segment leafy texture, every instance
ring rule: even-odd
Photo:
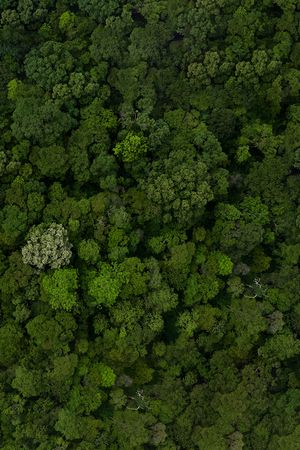
[[[72,255],[71,248],[72,247],[68,239],[67,232],[62,225],[53,223],[47,229],[43,225],[35,227],[29,232],[27,244],[23,247],[22,252],[23,261],[25,264],[29,264],[39,269],[43,269],[47,266],[54,269],[69,264]]]
[[[57,269],[52,273],[46,274],[42,279],[41,285],[43,290],[44,295],[49,302],[52,308],[56,309],[61,308],[68,311],[72,309],[76,305],[77,299],[75,291],[78,285],[77,280],[77,273],[75,269]]]
[[[8,450],[300,450],[300,370],[300,270],[300,53],[299,0],[0,0],[0,448]]]

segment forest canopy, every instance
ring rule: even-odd
[[[2,450],[300,450],[300,276],[299,269],[300,247],[300,1],[294,0],[1,0],[0,9],[0,443]]]

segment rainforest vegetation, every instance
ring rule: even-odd
[[[0,0],[0,442],[1,450],[300,450],[300,204],[300,0]]]

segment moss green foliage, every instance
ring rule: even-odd
[[[16,100],[17,95],[17,91],[19,83],[17,79],[11,79],[7,85],[7,95],[8,99],[12,100]]]
[[[66,11],[62,13],[59,19],[59,28],[63,31],[65,31],[73,27],[74,26],[76,15],[70,12],[70,11]]]
[[[209,269],[213,272],[217,274],[224,275],[231,275],[234,264],[233,263],[228,256],[218,251],[215,251],[210,254],[207,261],[206,266]]]
[[[48,177],[60,179],[64,176],[67,170],[67,156],[64,148],[60,146],[54,145],[53,146],[41,148],[34,148],[31,153],[30,158],[31,162],[37,169],[40,173],[42,177]]]
[[[94,382],[96,383],[103,387],[110,387],[115,384],[116,376],[112,369],[106,365],[102,363],[98,364],[94,365],[91,372],[90,373],[90,379],[95,381]]]
[[[10,321],[3,325],[0,329],[0,362],[2,366],[10,366],[17,359],[18,355],[18,350],[21,346],[23,335],[21,330],[16,323]]]
[[[113,152],[118,156],[122,158],[124,162],[133,162],[139,158],[139,157],[147,152],[147,146],[143,138],[130,132],[124,139],[124,140],[119,143],[114,147]]]
[[[115,269],[110,266],[106,264],[103,264],[99,273],[95,275],[89,283],[89,288],[88,292],[94,299],[95,304],[100,305],[112,306],[115,302],[120,292],[121,287],[121,283],[118,274]]]
[[[77,301],[76,290],[78,286],[77,277],[77,271],[74,269],[55,269],[53,273],[46,274],[42,277],[41,284],[42,291],[49,302],[52,308],[57,309],[61,308],[67,311],[72,309],[76,305]]]
[[[87,239],[89,240],[84,240],[79,243],[79,247],[78,252],[80,258],[85,261],[89,263],[96,263],[99,257],[99,246],[98,244],[95,240],[91,239]]]
[[[0,0],[0,447],[4,450],[299,450],[300,372],[300,270],[300,53],[299,0]]]

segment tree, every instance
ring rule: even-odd
[[[258,351],[258,355],[266,359],[271,364],[277,361],[283,361],[286,359],[291,358],[297,355],[300,351],[300,341],[294,338],[290,332],[284,332],[286,333],[277,334],[271,337]]]
[[[195,150],[191,149],[189,144],[189,150],[185,152],[184,147],[171,152],[168,158],[162,160],[154,161],[151,165],[148,177],[140,180],[141,187],[150,202],[150,210],[148,214],[151,218],[158,217],[161,223],[171,223],[174,219],[181,226],[187,223],[193,223],[202,216],[204,206],[214,197],[210,185],[210,177],[207,171],[207,166],[197,154]]]
[[[9,366],[17,359],[20,349],[21,344],[23,339],[23,335],[21,329],[13,322],[9,322],[5,324],[0,328],[0,364],[5,366]]]
[[[37,167],[42,177],[52,178],[59,179],[63,178],[68,168],[68,163],[67,165],[68,158],[65,150],[63,147],[56,145],[51,145],[53,146],[40,148],[35,147],[31,153],[30,158],[31,162]]]
[[[80,414],[84,413],[89,414],[99,408],[105,398],[103,395],[102,391],[99,390],[99,386],[94,384],[86,384],[82,387],[81,383],[78,387],[77,385],[71,387],[70,398],[68,402],[68,409],[73,412]]]
[[[87,378],[88,382],[105,387],[110,387],[114,385],[116,380],[116,376],[113,370],[108,366],[103,363],[98,363],[93,365],[87,376]]]
[[[69,132],[74,124],[74,120],[67,113],[62,111],[56,103],[50,99],[43,102],[42,91],[36,90],[27,96],[18,98],[16,102],[16,106],[13,115],[12,131],[15,138],[19,141],[26,139],[29,139],[32,143],[44,146],[48,146],[56,143],[64,133]]]
[[[59,432],[65,436],[67,440],[75,440],[80,438],[80,434],[78,426],[78,421],[76,415],[68,410],[69,409],[61,409],[58,414],[58,419],[55,425],[55,430]]]
[[[146,271],[146,267],[144,263],[140,259],[136,257],[126,258],[119,266],[118,272],[123,275],[124,283],[122,287],[121,298],[130,298],[134,296],[139,296],[147,293],[147,288],[148,274]]]
[[[299,353],[300,315],[299,295],[300,163],[300,86],[299,1],[293,0],[168,0],[0,0],[0,328],[0,437],[2,450],[106,450],[154,448],[165,450],[298,449],[300,397]]]
[[[32,228],[27,237],[27,244],[23,247],[22,252],[23,261],[25,264],[29,264],[41,270],[48,266],[53,269],[59,268],[69,264],[72,254],[71,250],[72,246],[69,242],[67,232],[61,224],[52,223],[47,229],[45,224],[41,224]]]
[[[6,246],[13,246],[23,233],[25,232],[27,223],[27,216],[25,212],[21,210],[18,206],[14,205],[6,205],[0,212],[0,239],[2,243]]]
[[[143,445],[148,443],[150,438],[150,431],[146,427],[148,425],[153,423],[153,418],[146,414],[141,414],[137,411],[129,410],[123,411],[117,411],[114,415],[113,419],[113,423],[112,434],[119,446],[123,447],[125,450],[134,449],[138,449]]]
[[[35,370],[29,370],[24,367],[19,366],[16,368],[15,377],[12,383],[12,387],[17,390],[21,393],[23,397],[35,397],[39,396],[42,391],[42,381],[40,372]]]
[[[64,11],[66,12],[62,13],[59,19],[59,28],[63,31],[65,32],[72,28],[74,26],[76,17],[75,14],[74,14],[69,11]]]
[[[102,304],[109,307],[114,304],[120,292],[122,283],[122,279],[121,274],[118,273],[117,269],[105,263],[101,265],[101,269],[99,273],[92,278],[89,283],[89,294],[95,299],[94,302],[95,305],[100,305]]]
[[[51,393],[61,401],[65,401],[70,391],[71,387],[73,383],[73,378],[76,368],[78,364],[78,357],[75,353],[71,353],[63,356],[56,356],[52,361],[53,368],[51,368],[45,376],[45,381],[49,387]]]
[[[88,239],[90,240],[83,240],[79,243],[79,247],[78,252],[80,258],[88,263],[94,264],[98,261],[99,255],[99,247],[98,243],[94,240],[92,239]]]
[[[233,266],[233,264],[229,257],[221,252],[215,251],[217,252],[212,252],[209,256],[205,264],[204,263],[205,270],[207,267],[207,270],[213,273],[221,275],[228,275],[232,272]]]
[[[66,81],[68,74],[73,70],[74,60],[70,52],[65,47],[61,42],[48,41],[41,45],[41,47],[37,49],[33,49],[26,57],[24,63],[27,76],[29,80],[33,80],[37,85],[46,90],[50,90],[56,84]]]
[[[51,308],[57,309],[61,308],[67,311],[71,310],[77,304],[77,300],[76,289],[78,288],[77,273],[76,269],[55,269],[52,273],[46,274],[41,278],[41,283],[42,293],[45,298],[50,304]]]
[[[113,150],[116,155],[121,157],[124,162],[133,162],[147,152],[147,146],[145,140],[141,137],[132,133],[128,133],[124,140],[119,143],[115,146]]]
[[[300,425],[296,426],[293,432],[285,436],[278,436],[276,433],[272,438],[269,446],[270,450],[277,449],[283,450],[287,448],[292,447],[296,449],[299,448],[299,437],[300,431],[299,426]]]
[[[192,435],[192,441],[199,449],[204,448],[209,448],[212,450],[224,450],[228,448],[226,441],[216,427],[202,427],[197,426]]]
[[[69,350],[69,344],[74,338],[74,333],[77,327],[76,323],[73,317],[64,312],[59,312],[53,317],[48,317],[42,314],[36,316],[29,321],[26,325],[27,332],[35,344],[41,349],[47,352],[51,351],[55,353],[68,352]]]
[[[106,19],[114,13],[118,6],[118,2],[115,0],[110,0],[107,2],[98,2],[94,0],[90,0],[86,1],[82,0],[78,0],[79,8],[90,16],[96,19],[100,23],[104,23]]]
[[[191,263],[195,248],[194,243],[188,242],[190,243],[178,245],[171,248],[170,255],[169,259],[165,262],[164,267],[169,281],[171,285],[178,289],[182,289],[189,273],[191,268]]]
[[[184,300],[187,305],[202,301],[206,303],[208,301],[214,298],[218,293],[220,289],[220,284],[216,276],[208,274],[204,274],[192,273],[187,280],[185,291],[185,296]]]

